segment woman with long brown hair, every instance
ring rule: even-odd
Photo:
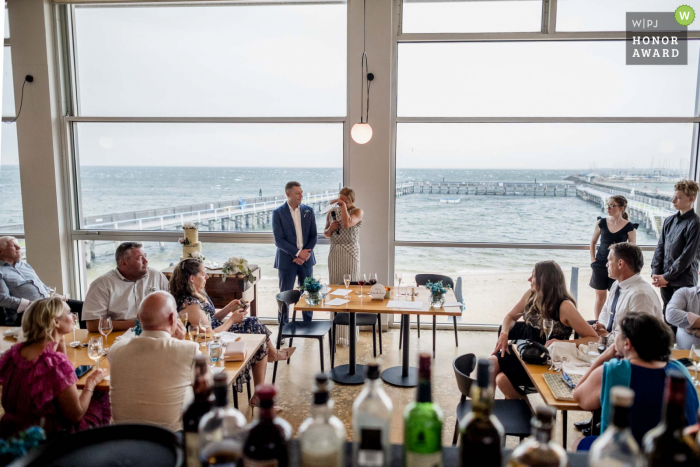
[[[616,195],[609,198],[606,205],[608,217],[604,219],[598,216],[590,246],[590,251],[592,275],[589,284],[595,291],[594,315],[597,321],[607,297],[607,293],[615,280],[609,277],[606,266],[610,245],[623,242],[636,243],[636,230],[640,224],[630,223],[627,211],[627,200],[624,196]],[[596,244],[600,238],[600,245],[596,253]]]
[[[508,340],[527,339],[544,344],[550,339],[567,340],[571,337],[572,331],[576,331],[581,337],[580,342],[586,341],[598,336],[594,330],[578,312],[575,301],[566,288],[565,277],[559,265],[553,261],[543,261],[536,264],[529,279],[530,288],[504,319],[496,347],[491,358],[494,364],[497,385],[507,399],[523,398],[525,393],[521,387],[531,387],[532,383],[518,359],[512,352]],[[551,320],[553,324],[551,333],[546,335],[544,329],[544,320]]]

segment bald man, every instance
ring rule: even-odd
[[[177,317],[175,300],[168,292],[158,291],[146,296],[140,304],[137,315],[143,329],[142,334],[137,338],[123,339],[113,345],[107,355],[110,365],[110,394],[112,409],[112,418],[115,423],[143,423],[154,424],[175,431],[182,430],[182,413],[187,394],[191,387],[193,374],[194,358],[199,352],[198,345],[192,341],[182,340],[185,335],[184,327]]]

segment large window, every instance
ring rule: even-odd
[[[73,152],[76,204],[74,237],[83,253],[83,292],[94,276],[113,266],[114,240],[124,240],[124,231],[133,232],[160,231],[164,234],[148,234],[147,249],[153,266],[163,268],[179,259],[180,251],[171,232],[190,220],[198,224],[206,258],[222,263],[228,256],[241,255],[262,266],[262,316],[276,317],[273,291],[278,290],[271,237],[272,210],[284,202],[284,185],[292,179],[302,183],[306,203],[320,211],[336,194],[343,183],[344,137],[347,96],[347,4],[339,2],[279,3],[274,2],[218,5],[71,6],[73,21],[67,29],[73,46],[69,69],[73,98],[67,122]],[[235,243],[243,236],[257,235],[261,244]],[[205,238],[213,233],[226,237],[227,244]],[[320,245],[319,258],[327,256],[327,246]],[[327,268],[319,264],[319,273]]]
[[[639,224],[636,241],[645,249],[645,279],[650,275],[649,265],[663,219],[675,212],[670,202],[676,180],[695,176],[699,116],[697,107],[700,40],[689,40],[687,66],[626,66],[625,61],[625,11],[673,11],[667,2],[650,0],[630,2],[558,0],[556,26],[537,1],[404,2],[402,33],[411,35],[405,40],[398,34],[396,117],[395,271],[411,284],[416,273],[437,273],[462,278],[465,309],[463,324],[498,324],[527,289],[527,278],[536,262],[549,259],[559,262],[569,281],[573,270],[579,278],[569,285],[578,289],[579,308],[586,318],[592,318],[594,292],[588,285],[591,271],[588,247],[598,216],[606,217],[604,206],[609,195],[625,195],[632,222]],[[455,18],[464,13],[484,20],[456,27],[443,15],[448,9]],[[612,31],[603,41],[593,33],[569,38],[556,32]],[[497,33],[536,32],[520,41],[510,34],[472,35],[486,32]],[[437,33],[452,33],[444,42]]]

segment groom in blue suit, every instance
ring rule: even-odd
[[[285,185],[286,202],[272,212],[273,234],[277,249],[274,266],[278,271],[280,292],[294,289],[295,282],[298,278],[299,285],[303,284],[305,278],[313,276],[313,267],[316,263],[313,250],[317,242],[317,230],[314,211],[312,207],[301,204],[303,193],[301,186],[298,182],[290,181]],[[288,311],[285,306],[283,315],[278,316],[279,324],[287,324],[289,320]],[[303,311],[303,321],[312,321],[313,312]]]

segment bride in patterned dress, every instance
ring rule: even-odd
[[[331,244],[328,261],[329,279],[329,284],[343,284],[343,278],[345,274],[351,274],[351,281],[355,282],[359,280],[360,262],[360,252],[359,237],[364,211],[354,206],[355,198],[355,191],[348,187],[343,187],[339,192],[339,197],[329,203],[337,205],[328,212],[324,235],[329,238]]]

